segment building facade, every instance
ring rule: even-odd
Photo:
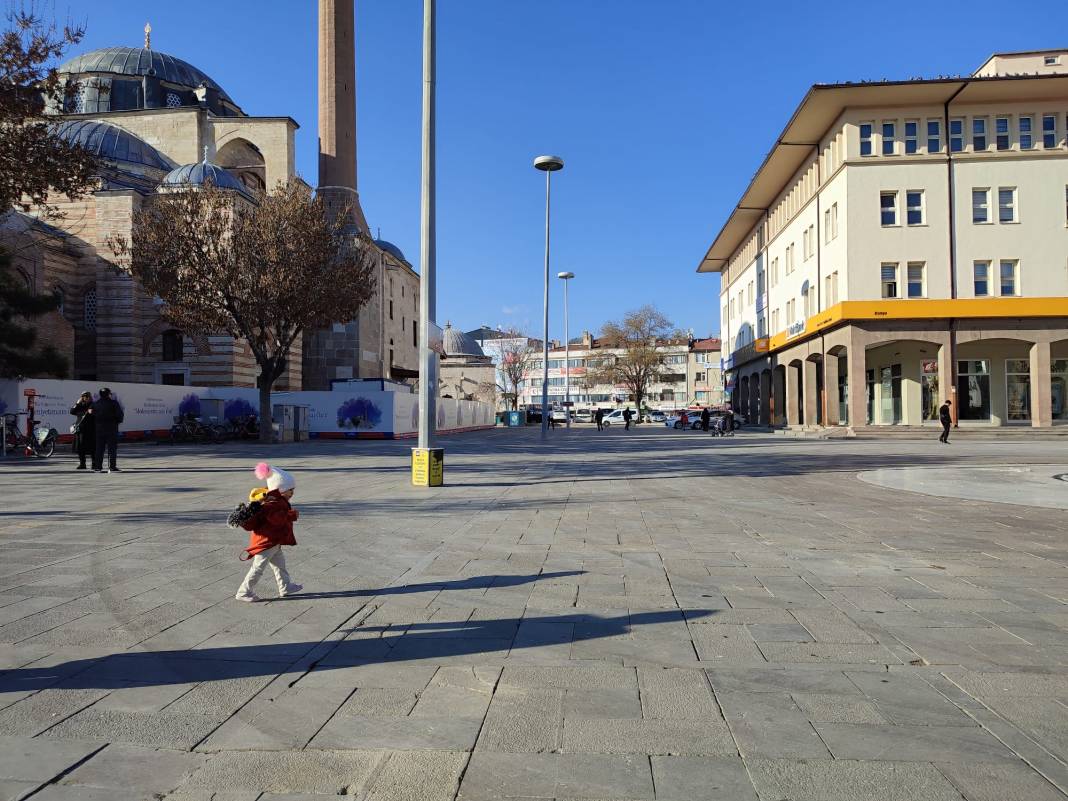
[[[920,425],[937,421],[939,404],[949,399],[958,424],[1051,426],[1068,420],[1068,51],[995,55],[969,78],[813,86],[700,263],[698,272],[719,272],[727,390],[735,409],[764,424],[798,426]]]
[[[719,381],[719,339],[668,341],[658,343],[657,349],[662,355],[659,377],[649,385],[644,402],[649,409],[673,410],[689,406],[705,405],[714,406],[722,402],[722,385]],[[549,350],[549,402],[555,406],[563,402],[568,391],[575,408],[623,408],[634,403],[634,397],[625,386],[598,382],[595,376],[607,361],[620,357],[624,352],[585,332],[567,350],[557,342]],[[520,406],[540,406],[542,397],[543,360],[539,354],[531,359],[520,393]],[[711,370],[704,368],[709,361],[715,365]],[[693,350],[700,343],[702,350]]]

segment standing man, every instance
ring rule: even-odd
[[[939,419],[942,425],[943,431],[939,438],[940,442],[947,444],[950,430],[952,423],[952,417],[950,407],[952,402],[947,399],[939,409]]]
[[[75,405],[71,407],[70,414],[77,418],[74,427],[75,441],[74,446],[79,459],[78,471],[87,469],[86,461],[87,455],[96,466],[95,447],[95,420],[90,412],[93,402],[91,392],[83,392]]]
[[[107,450],[109,462],[108,472],[120,472],[117,466],[117,451],[118,433],[119,424],[124,420],[124,413],[118,402],[112,398],[110,389],[102,388],[99,393],[99,399],[93,403],[90,413],[94,417],[96,439],[93,466],[93,472],[102,472],[104,452]]]
[[[632,417],[632,413],[628,406],[623,410],[623,417],[625,424],[625,430],[630,430],[631,423]]]
[[[702,408],[700,416],[701,425],[702,431],[707,433],[709,431],[710,423],[710,413],[709,408],[706,406]]]
[[[595,412],[595,419],[597,426],[598,431],[603,431],[603,425],[604,411],[602,408],[598,407]]]

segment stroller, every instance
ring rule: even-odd
[[[726,437],[734,437],[734,428],[731,419],[729,415],[718,415],[713,421],[711,432],[713,436]]]

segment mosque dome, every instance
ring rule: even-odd
[[[447,324],[443,332],[443,347],[447,357],[458,357],[462,356],[475,357],[484,357],[485,355],[482,349],[476,341],[466,333]]]
[[[210,181],[217,188],[237,191],[247,196],[251,195],[248,188],[235,176],[223,168],[205,160],[199,163],[184,165],[170,171],[163,179],[161,187],[202,186]]]
[[[403,253],[399,247],[389,241],[382,239],[375,239],[374,242],[378,247],[387,252],[402,262],[408,263]]]
[[[172,168],[172,163],[148,143],[131,133],[112,124],[96,120],[78,120],[66,120],[55,127],[58,136],[70,142],[78,144],[102,159],[118,162],[123,162],[166,171]]]

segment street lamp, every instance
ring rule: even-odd
[[[566,426],[569,430],[571,421],[571,405],[569,389],[570,364],[569,353],[568,312],[568,281],[575,277],[573,272],[568,271],[558,273],[557,277],[564,281],[564,324],[565,346],[565,402]]]
[[[545,231],[544,273],[543,324],[543,371],[541,417],[541,438],[543,442],[547,441],[548,433],[548,395],[549,316],[549,273],[550,251],[550,181],[551,173],[562,169],[564,165],[562,158],[550,155],[535,157],[533,164],[534,168],[546,172]]]

